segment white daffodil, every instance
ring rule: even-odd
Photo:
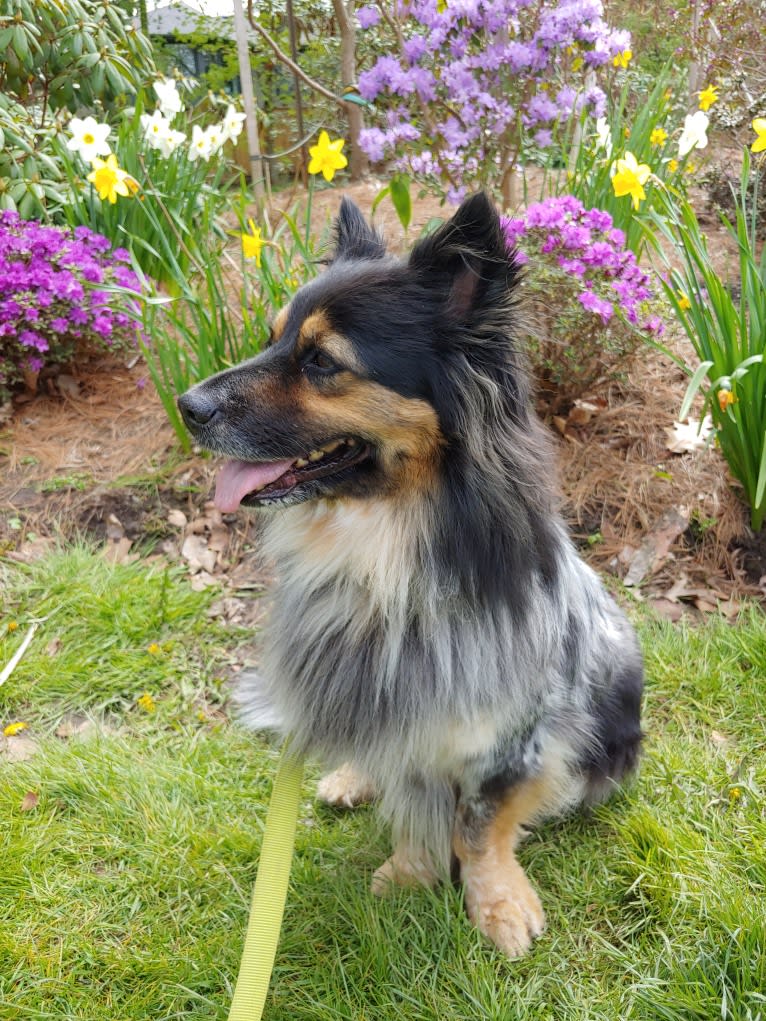
[[[222,147],[227,139],[224,132],[223,124],[209,125],[205,130],[205,134],[208,140],[210,149],[210,155],[216,154]]]
[[[175,115],[183,110],[183,104],[180,96],[177,90],[176,82],[171,79],[164,79],[163,81],[154,83],[154,90],[157,95],[160,110],[164,116],[171,120]]]
[[[682,159],[695,148],[703,149],[708,145],[707,130],[709,123],[709,117],[704,111],[698,110],[693,114],[685,117],[684,126],[679,141],[679,155]]]
[[[225,141],[235,141],[242,132],[245,119],[245,114],[237,111],[233,105],[229,104],[221,126]]]
[[[145,114],[141,115],[141,123],[145,136],[150,147],[158,151],[167,159],[180,144],[186,140],[185,134],[172,128],[169,122],[158,109],[151,115]]]
[[[198,159],[208,160],[212,152],[212,142],[207,130],[203,131],[198,125],[194,125],[192,131],[192,137],[189,149],[188,157],[190,161],[194,161]]]
[[[612,149],[612,143],[611,130],[608,122],[606,118],[602,117],[597,119],[596,124],[596,137],[597,141],[596,148],[605,150],[607,158],[611,157]]]
[[[170,128],[167,133],[162,142],[161,152],[164,157],[168,157],[182,144],[188,139],[184,132]]]
[[[73,136],[67,140],[67,149],[78,152],[84,162],[91,163],[97,157],[110,155],[111,149],[106,140],[110,133],[109,125],[97,122],[91,115],[83,119],[73,117],[69,122],[68,127]]]
[[[159,109],[150,114],[141,114],[140,121],[146,138],[150,147],[159,150],[162,146],[162,142],[170,128],[170,123],[163,115]]]

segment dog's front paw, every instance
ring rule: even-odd
[[[466,909],[470,919],[486,937],[511,958],[521,957],[527,952],[533,940],[543,932],[545,925],[545,917],[539,897],[519,866],[518,873],[513,876],[513,882],[504,882],[494,886],[479,882],[475,884],[467,881],[465,896]]]
[[[413,887],[418,886],[433,887],[438,881],[438,876],[428,857],[422,854],[409,853],[405,850],[398,849],[374,872],[371,884],[371,891],[375,896],[382,897],[391,893],[394,887]]]
[[[346,763],[338,769],[324,776],[319,782],[317,790],[317,797],[328,805],[344,808],[352,808],[373,801],[376,793],[372,781],[367,777],[356,771],[350,763]]]

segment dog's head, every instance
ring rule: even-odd
[[[465,429],[466,403],[456,395],[456,382],[470,373],[494,376],[510,372],[514,356],[509,339],[516,266],[509,255],[495,208],[481,193],[463,203],[453,218],[415,246],[407,261],[392,258],[355,205],[344,198],[336,225],[336,249],[327,270],[300,290],[275,319],[268,348],[258,356],[197,384],[178,400],[186,424],[200,445],[231,458],[219,475],[216,499],[221,510],[232,511],[241,503],[251,506],[288,505],[318,498],[362,497],[429,485]],[[508,390],[514,401],[524,401],[516,382]]]

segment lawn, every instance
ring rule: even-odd
[[[45,618],[22,661],[0,690],[0,721],[29,725],[4,745],[22,752],[0,766],[0,1017],[135,1021],[226,1017],[237,968],[277,749],[264,735],[250,735],[237,725],[228,703],[227,665],[247,635],[218,622],[207,613],[216,593],[193,592],[183,574],[158,562],[111,566],[86,548],[76,548],[27,567],[5,565],[0,667],[10,659],[33,618]],[[314,803],[312,774],[305,785],[291,885],[279,953],[265,1016],[269,1021],[547,1019],[558,1021],[641,1019],[754,1021],[766,1017],[766,760],[766,616],[753,606],[733,625],[715,617],[698,626],[672,625],[633,611],[647,655],[646,750],[639,777],[609,806],[538,829],[521,848],[522,861],[541,892],[549,927],[526,959],[511,964],[469,927],[457,889],[400,893],[381,903],[367,892],[370,875],[388,849],[371,809],[341,814]]]

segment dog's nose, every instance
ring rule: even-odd
[[[193,431],[199,427],[210,423],[220,411],[212,399],[202,394],[189,391],[181,396],[178,400],[178,405],[186,425]]]

